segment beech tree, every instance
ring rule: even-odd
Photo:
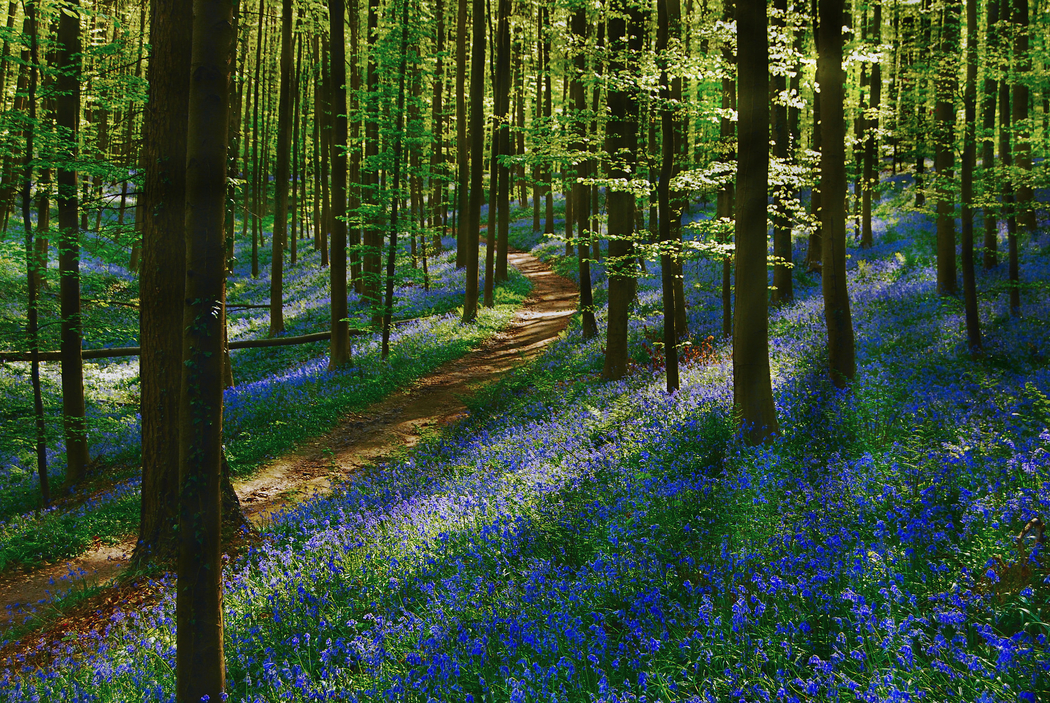
[[[854,334],[846,281],[846,254],[845,250],[846,220],[845,122],[844,113],[845,73],[842,66],[844,0],[819,0],[819,27],[817,78],[821,95],[821,155],[820,160],[822,253],[822,287],[828,336],[829,374],[835,386],[844,387],[854,378],[856,371]]]
[[[230,71],[235,49],[232,0],[194,0],[186,156],[186,270],[183,349],[184,371],[180,393],[179,492],[179,541],[176,610],[176,696],[179,703],[196,703],[204,698],[220,701],[225,693],[221,544],[221,494],[223,406],[223,329],[225,325],[225,256],[224,235]]]
[[[602,375],[603,380],[619,380],[627,371],[629,308],[634,291],[633,281],[637,271],[634,241],[635,209],[635,195],[630,182],[635,172],[637,144],[638,91],[634,84],[638,76],[637,57],[642,48],[643,24],[641,10],[633,0],[617,0],[611,4],[608,30],[611,59],[609,70],[611,82],[606,96],[610,120],[607,127],[605,149],[610,161],[607,202],[609,247],[606,261],[609,273],[609,305],[606,340],[606,350]]]
[[[59,165],[57,170],[59,231],[59,273],[60,279],[62,404],[67,466],[66,483],[74,486],[85,479],[89,461],[82,356],[82,340],[79,263],[80,255],[80,238],[76,161],[78,156],[81,62],[80,18],[77,0],[73,0],[68,12],[62,12],[59,22],[57,64],[60,70],[57,80],[56,119],[59,129],[64,132]]]
[[[735,241],[736,245],[736,291],[734,311],[733,359],[734,403],[744,432],[751,441],[757,443],[779,431],[772,394],[768,352],[767,268],[767,220],[769,116],[768,93],[769,89],[766,0],[737,0],[736,11],[738,46],[738,143]]]

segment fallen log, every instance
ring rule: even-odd
[[[256,348],[266,348],[304,344],[328,340],[331,335],[330,331],[312,334],[264,339],[233,341],[229,343],[229,350]],[[82,349],[82,359],[86,360],[138,356],[140,352],[140,347],[116,347],[112,348],[90,349]],[[0,351],[0,363],[31,361],[31,354],[27,352],[16,352]],[[43,351],[38,354],[39,362],[59,361],[61,356],[59,351]],[[375,333],[371,330],[349,329],[350,336],[362,336]],[[421,318],[398,320],[393,324],[404,324]]]

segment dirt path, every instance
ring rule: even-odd
[[[447,363],[408,388],[360,412],[346,416],[333,431],[308,442],[297,451],[264,466],[254,477],[235,486],[246,516],[257,526],[267,524],[273,514],[286,506],[327,491],[333,483],[342,480],[360,468],[416,444],[423,433],[461,418],[468,412],[462,398],[538,354],[563,331],[577,306],[577,287],[570,281],[557,275],[535,257],[522,252],[511,252],[508,261],[532,282],[532,292],[509,325],[475,351]],[[0,575],[0,642],[8,628],[25,620],[28,613],[47,608],[50,601],[72,589],[91,587],[114,580],[127,565],[135,540],[130,537],[114,546],[99,546],[68,562],[52,565],[28,573],[16,572]]]

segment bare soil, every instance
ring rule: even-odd
[[[532,292],[509,325],[470,354],[447,363],[408,388],[360,412],[346,415],[332,431],[309,441],[295,451],[262,467],[256,475],[235,485],[245,514],[256,526],[264,526],[282,509],[328,491],[333,484],[350,478],[355,471],[414,446],[422,435],[463,418],[468,412],[464,402],[475,390],[540,354],[564,330],[575,311],[578,292],[574,283],[554,273],[548,266],[529,254],[512,250],[508,261],[532,282]],[[43,640],[56,640],[71,632],[84,632],[107,611],[143,601],[132,585],[114,586],[129,561],[136,540],[133,535],[114,545],[98,545],[75,559],[30,571],[10,570],[0,575],[0,639],[34,612],[46,611],[51,601],[73,589],[87,589],[102,585],[114,585],[89,599],[77,610],[29,638],[34,642],[13,643],[0,650],[0,666],[27,649],[39,651]]]

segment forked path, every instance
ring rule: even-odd
[[[309,441],[294,452],[264,466],[255,476],[235,486],[245,514],[257,527],[265,524],[282,508],[328,491],[332,484],[346,478],[356,470],[415,445],[423,434],[459,419],[468,412],[463,400],[478,388],[499,378],[507,371],[539,355],[564,330],[576,308],[578,291],[574,283],[554,273],[548,266],[528,253],[511,251],[508,262],[531,281],[532,291],[510,324],[471,353],[443,365],[409,387],[364,410],[345,416],[332,431]],[[57,593],[78,587],[92,586],[115,579],[126,566],[135,541],[131,539],[111,547],[99,547],[69,562],[45,567],[27,574],[11,573],[0,575],[0,639],[11,624],[23,620],[28,609],[44,607]]]

